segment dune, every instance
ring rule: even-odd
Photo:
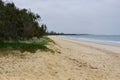
[[[38,50],[36,53],[32,54],[34,53],[25,52],[21,54],[20,52],[14,52],[22,55],[15,55],[1,56],[0,59],[0,80],[119,80],[120,78],[120,47],[113,46],[107,45],[98,44],[87,42],[81,42],[70,40],[69,40],[54,36],[49,36],[50,38],[54,40],[55,44],[51,43],[50,42],[47,46],[54,51],[50,52],[46,52]]]

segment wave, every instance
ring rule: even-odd
[[[110,40],[108,40],[104,39],[106,40],[102,39],[98,39],[90,38],[84,37],[86,38],[80,37],[76,36],[78,37],[74,36],[59,36],[67,39],[68,39],[80,41],[84,41],[97,43],[102,44],[112,45],[116,46],[120,46],[120,41]]]

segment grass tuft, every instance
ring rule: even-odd
[[[26,42],[22,41],[23,42],[18,41],[20,42],[0,42],[0,51],[7,51],[14,50],[18,50],[22,52],[27,51],[33,53],[37,52],[35,51],[39,49],[45,51],[49,51],[49,50],[46,45],[48,42],[53,42],[50,38],[46,37],[43,37],[39,39],[30,40]]]

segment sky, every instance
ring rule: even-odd
[[[58,32],[70,33],[87,34],[108,34],[106,35],[113,34],[120,34],[120,0],[3,0],[6,1],[13,1],[17,7],[21,8],[26,8],[32,11],[33,12],[38,13],[42,18],[40,23],[43,23],[47,25],[49,31],[52,30]]]

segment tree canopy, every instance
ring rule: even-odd
[[[39,15],[32,12],[26,9],[20,9],[16,7],[14,3],[5,3],[1,0],[0,1],[0,41],[7,40],[22,40],[29,39],[33,37],[37,37],[39,38],[43,36],[44,35],[45,35],[47,28],[47,26],[43,24],[40,27],[39,22],[39,21],[41,18]]]

